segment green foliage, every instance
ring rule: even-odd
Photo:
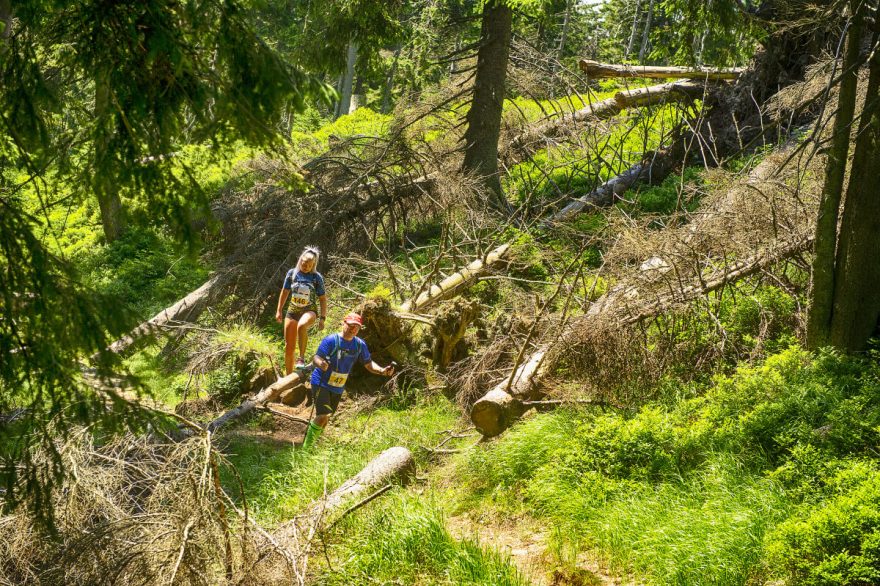
[[[641,159],[645,152],[659,148],[666,135],[675,124],[680,112],[674,105],[655,108],[644,108],[632,111],[624,111],[612,120],[626,123],[613,124],[611,133],[596,133],[583,137],[588,145],[584,150],[574,149],[545,149],[534,154],[530,159],[511,168],[504,188],[516,203],[528,202],[532,208],[542,210],[547,204],[566,198],[583,196],[605,181],[619,174]]]
[[[605,37],[600,43],[599,51],[601,59],[609,62],[634,61],[638,59],[643,41],[647,41],[643,63],[692,65],[703,64],[719,67],[744,64],[751,57],[758,42],[764,34],[757,22],[746,15],[741,3],[734,0],[662,0],[653,4],[648,31],[648,2],[636,0],[609,0],[603,2],[600,11]],[[624,54],[632,37],[634,43],[628,56]]]
[[[686,187],[700,186],[701,180],[701,172],[704,167],[692,166],[684,169],[682,173],[669,176],[658,185],[640,189],[633,198],[631,203],[622,204],[625,209],[630,212],[639,212],[651,214],[670,214],[677,211],[694,211],[700,200],[691,193],[686,193]]]
[[[781,523],[766,539],[767,567],[771,575],[786,579],[786,583],[814,586],[874,584],[880,582],[880,468],[876,462],[854,461],[828,480],[829,487],[833,487],[827,499]]]
[[[314,131],[293,131],[292,136],[293,141],[299,144],[304,154],[316,155],[326,150],[330,145],[331,140],[337,141],[360,136],[383,136],[387,134],[392,120],[391,116],[377,113],[368,108],[361,107],[350,114],[341,116],[331,123],[322,126]]]
[[[195,168],[213,155],[222,160],[231,145],[279,146],[275,124],[283,112],[302,110],[307,98],[328,101],[333,90],[286,62],[255,34],[242,3],[234,0],[122,2],[31,0],[4,6],[11,11],[12,31],[0,41],[0,169],[0,275],[0,307],[4,316],[16,316],[0,322],[0,412],[27,406],[31,433],[10,437],[8,427],[0,428],[0,445],[7,504],[14,505],[25,493],[36,497],[36,515],[47,515],[52,507],[41,507],[53,483],[64,471],[57,454],[48,462],[34,463],[31,446],[41,443],[53,455],[56,433],[62,437],[71,426],[99,421],[107,423],[131,416],[132,407],[117,397],[108,398],[84,387],[79,362],[92,355],[100,379],[118,371],[119,360],[104,349],[135,317],[118,298],[99,293],[44,238],[51,223],[51,205],[67,202],[73,210],[96,196],[105,202],[117,196],[122,205],[136,212],[132,218],[166,226],[192,244],[194,210],[204,210],[210,178],[199,177]],[[145,249],[141,258],[118,260],[125,287],[143,272],[160,270],[148,261],[153,254]],[[215,149],[193,163],[172,155],[188,145],[210,143]],[[159,284],[158,298],[181,286],[181,282]],[[103,219],[125,219],[106,208]],[[144,292],[132,290],[132,303]],[[77,210],[79,222],[88,215]]]
[[[525,419],[494,443],[475,451],[461,464],[459,474],[471,480],[471,496],[459,506],[470,507],[485,499],[504,509],[531,510],[561,526],[560,537],[599,550],[619,571],[636,571],[658,584],[744,584],[762,571],[783,577],[794,583],[833,584],[871,583],[878,566],[877,463],[876,445],[880,445],[880,368],[875,361],[825,352],[814,356],[794,346],[768,358],[761,366],[743,367],[730,377],[719,376],[704,395],[668,405],[648,405],[635,412],[558,411]]]
[[[113,298],[141,319],[147,318],[201,284],[206,280],[208,271],[187,251],[174,242],[170,236],[152,229],[139,228],[129,230],[120,238],[112,243],[93,247],[88,253],[82,251],[78,260],[89,281],[95,289]]]

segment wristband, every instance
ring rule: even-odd
[[[326,316],[320,316],[320,318],[318,319],[325,320],[326,318]]]

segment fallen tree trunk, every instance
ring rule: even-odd
[[[645,66],[610,64],[602,63],[582,58],[579,62],[580,70],[589,78],[597,79],[602,78],[659,78],[663,79],[674,78],[709,80],[717,81],[724,80],[736,80],[745,69],[741,68],[719,69],[670,66]]]
[[[473,261],[459,271],[442,280],[439,284],[433,285],[427,290],[418,295],[416,299],[405,302],[400,309],[403,313],[414,313],[425,310],[440,301],[454,295],[462,289],[468,286],[476,279],[487,272],[491,266],[503,260],[511,245],[506,243],[496,248],[481,258]]]
[[[560,135],[567,126],[590,120],[599,120],[611,118],[627,108],[645,107],[671,101],[690,101],[703,96],[705,89],[703,85],[687,82],[677,82],[657,85],[619,92],[612,97],[602,101],[589,104],[585,107],[570,113],[564,113],[550,120],[532,125],[530,128],[513,139],[505,150],[517,152],[521,155],[533,152],[546,144],[548,140]]]
[[[238,406],[226,412],[209,423],[205,427],[211,434],[223,426],[250,412],[256,407],[277,399],[283,392],[303,385],[309,378],[314,367],[310,367],[302,370],[297,370],[275,382],[262,390],[254,396],[245,400]],[[195,431],[185,426],[181,431],[184,438],[192,435]]]
[[[610,206],[618,198],[638,183],[644,181],[656,183],[666,178],[675,166],[684,151],[684,144],[680,141],[672,146],[656,151],[620,174],[600,185],[587,194],[572,201],[552,216],[543,222],[545,227],[571,220],[579,214],[596,207]]]
[[[314,527],[325,522],[335,512],[354,497],[364,494],[373,489],[396,482],[405,483],[413,477],[415,472],[415,465],[411,451],[401,445],[385,450],[368,463],[359,473],[345,482],[325,497],[314,502],[306,508],[306,512],[283,524],[273,534],[274,538],[282,544],[296,542],[298,536],[307,533],[300,530],[301,525]]]
[[[616,198],[620,196],[638,182],[651,176],[654,161],[641,161],[619,175],[610,179],[585,195],[572,201],[544,222],[545,226],[570,220],[583,211],[596,207],[610,206]]]
[[[569,343],[594,320],[600,316],[604,320],[611,319],[621,325],[630,325],[657,315],[678,305],[685,304],[729,284],[763,270],[780,261],[811,249],[812,236],[781,243],[778,247],[763,251],[747,259],[733,264],[709,278],[698,276],[688,285],[676,291],[662,295],[649,302],[629,303],[630,299],[638,299],[638,289],[634,286],[617,286],[595,302],[585,315],[570,322],[554,341],[542,345],[523,363],[517,366],[513,378],[508,376],[474,404],[471,410],[471,418],[477,430],[486,437],[493,437],[505,431],[527,408],[522,402],[534,396],[538,383],[552,369],[560,354],[556,349],[562,345]]]
[[[471,410],[470,417],[477,430],[485,437],[493,437],[500,434],[512,425],[527,409],[521,400],[501,389],[500,385],[491,390],[474,404]]]
[[[214,286],[219,283],[219,274],[215,274],[201,286],[170,306],[164,309],[151,318],[130,331],[127,335],[112,343],[108,348],[110,352],[121,354],[147,335],[175,321],[194,321],[201,313],[208,303],[212,295]]]

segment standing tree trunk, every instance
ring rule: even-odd
[[[861,0],[851,0],[850,5],[853,10],[853,21],[847,36],[845,57],[842,64],[844,75],[840,85],[831,146],[828,153],[824,183],[816,225],[810,306],[806,335],[807,347],[814,349],[829,344],[834,290],[834,278],[838,217],[849,150],[851,129],[855,108],[858,78],[858,65],[862,31],[862,11],[855,11]]]
[[[104,70],[96,72],[95,80],[95,93],[94,116],[98,126],[94,142],[94,175],[92,179],[92,185],[98,200],[105,239],[109,243],[118,239],[124,229],[123,209],[120,197],[112,179],[113,162],[109,151],[109,147],[114,129],[114,118],[111,114],[109,71]]]
[[[572,6],[572,0],[567,0],[563,20],[560,36],[557,48],[557,60],[561,61],[564,55],[565,48],[567,41],[568,30],[570,25],[570,21]],[[556,65],[554,64],[554,70]]]
[[[358,48],[358,43],[355,41],[350,41],[347,52],[346,69],[342,79],[340,94],[340,100],[337,109],[336,118],[350,113],[352,90],[354,76],[355,64],[357,60]]]
[[[861,115],[848,186],[844,202],[839,234],[834,277],[834,301],[830,332],[830,344],[846,350],[857,351],[863,350],[877,326],[880,315],[880,229],[880,183],[876,176],[880,163],[880,53],[875,51],[871,57],[865,103]],[[875,27],[880,28],[880,23],[875,23]]]
[[[641,0],[636,0],[634,13],[632,26],[630,36],[625,50],[624,59],[627,60],[632,52],[636,36],[641,13]]]
[[[639,54],[639,63],[644,65],[646,52],[648,44],[649,35],[652,23],[654,0],[650,0],[647,12],[647,17],[643,33],[641,46]]]
[[[476,74],[471,105],[466,117],[467,129],[464,136],[465,148],[463,170],[481,177],[485,185],[494,195],[494,206],[505,212],[508,207],[502,191],[498,171],[498,145],[505,88],[505,81],[512,27],[512,9],[498,0],[487,3],[483,9],[481,31],[481,44],[478,52]]]
[[[11,36],[12,28],[12,9],[10,0],[0,0],[0,40],[5,41]]]
[[[383,97],[381,110],[383,114],[387,114],[390,110],[395,78],[402,46],[398,45],[395,50],[392,65],[386,78],[386,82],[383,89]]]

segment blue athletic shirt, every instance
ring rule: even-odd
[[[346,341],[339,332],[324,337],[315,353],[322,358],[328,360],[330,365],[326,372],[317,368],[311,373],[311,387],[325,387],[332,393],[342,394],[348,376],[356,362],[367,364],[372,360],[366,343],[358,337],[354,337],[351,341]]]
[[[288,311],[309,310],[313,310],[317,311],[317,298],[325,294],[325,289],[323,276],[316,271],[308,273],[304,273],[295,268],[289,270],[284,280],[283,289],[290,290],[289,306]]]

